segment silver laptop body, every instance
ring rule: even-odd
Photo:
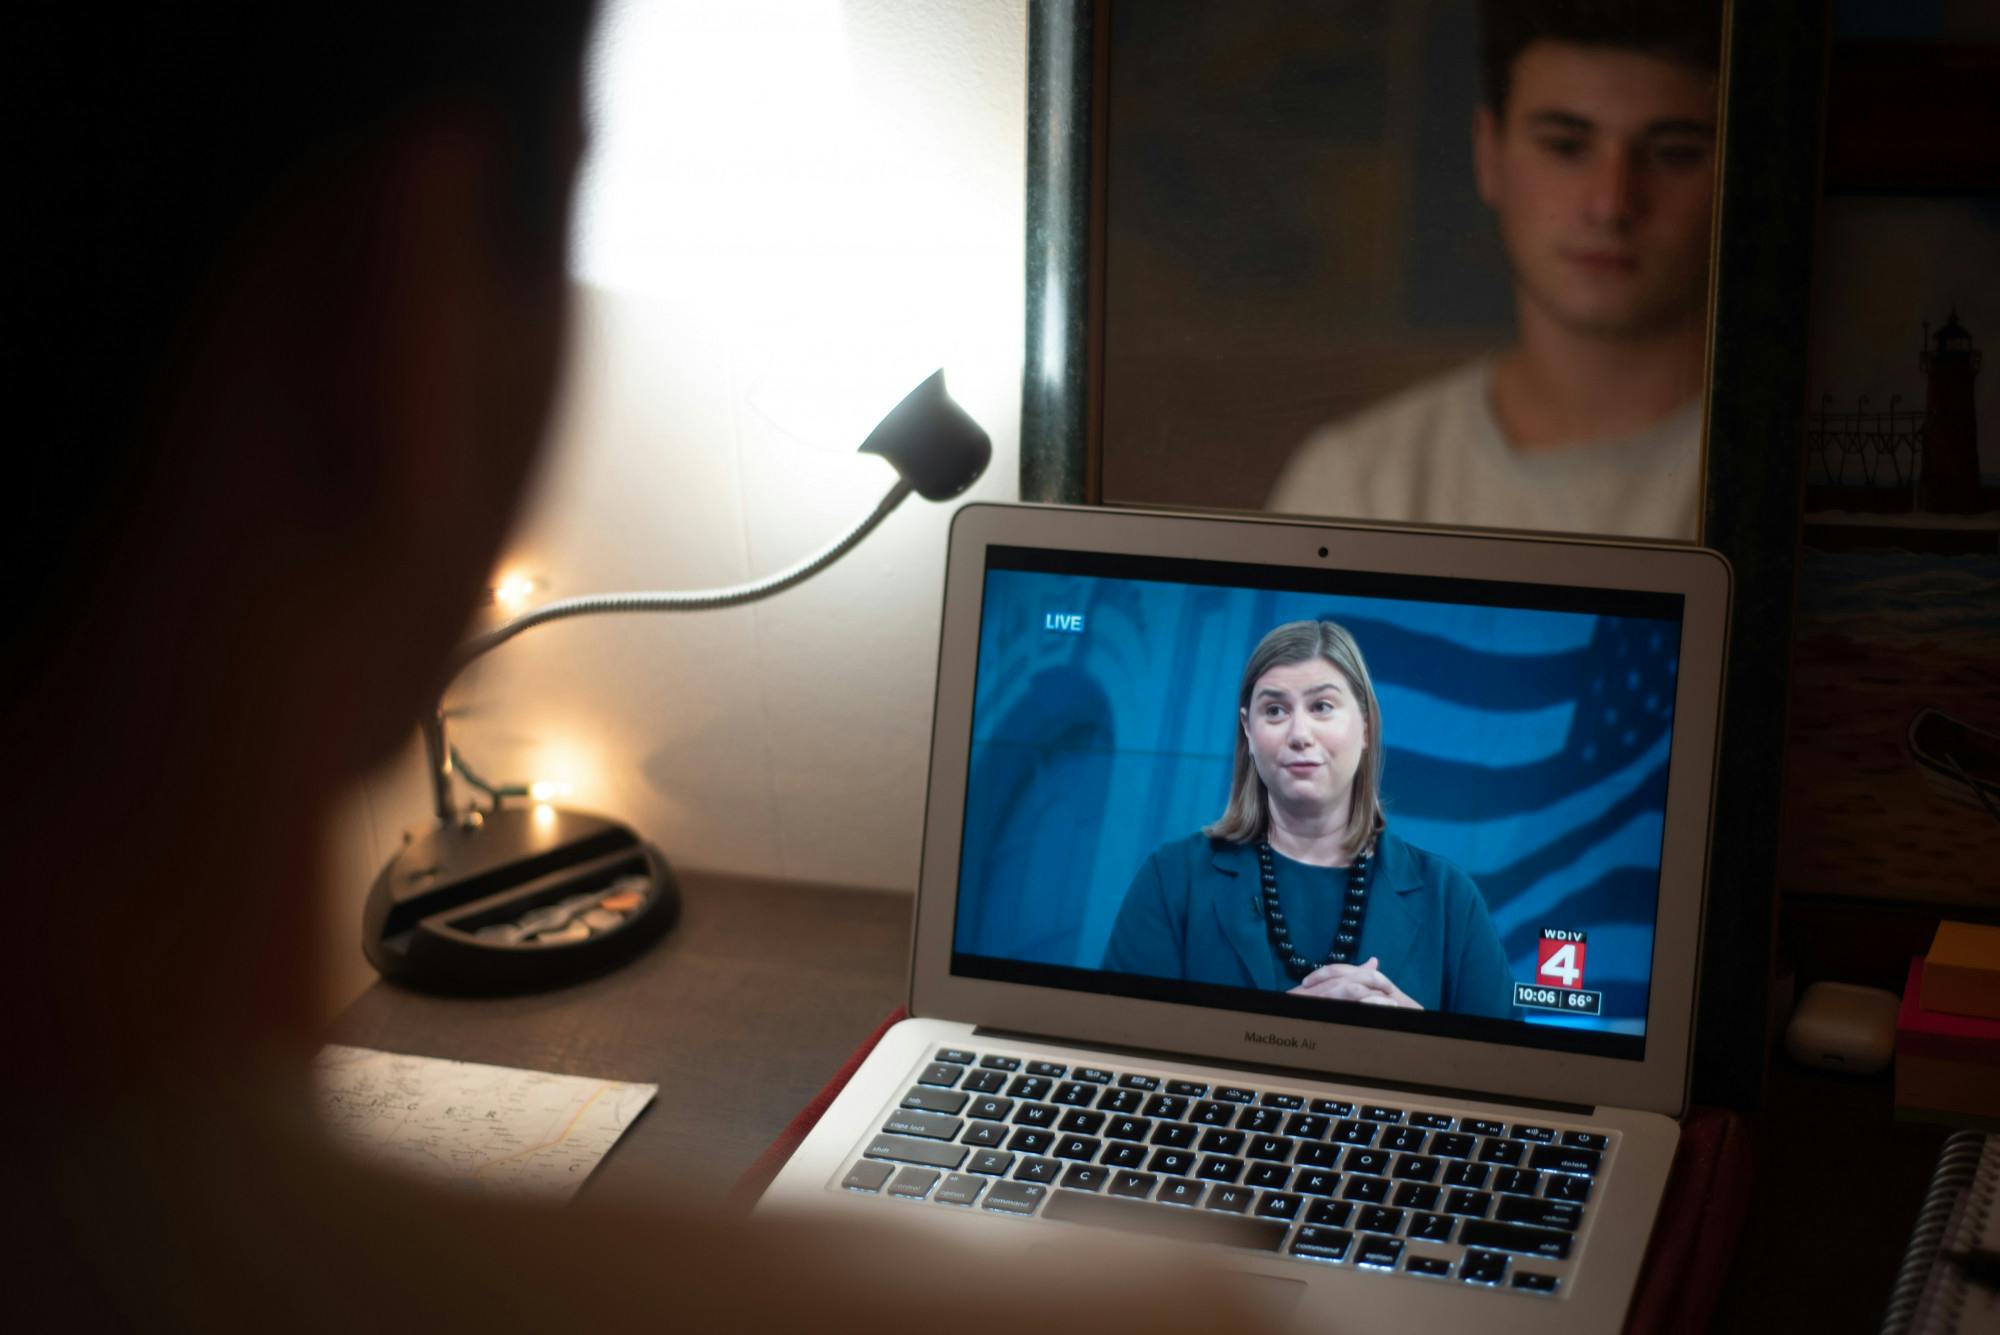
[[[758,1208],[816,1214],[862,1211],[963,1237],[998,1257],[1105,1223],[1262,1278],[1302,1329],[1338,1316],[1346,1329],[1616,1330],[1627,1311],[1671,1163],[1687,1095],[1730,582],[1721,557],[1693,547],[1052,507],[971,505],[957,513],[950,536],[908,1020],[890,1031],[778,1176]],[[1383,825],[1359,901],[1363,941],[1412,1005],[1365,1004],[1296,993],[1270,925],[1318,875],[1202,833],[1230,799],[1248,656],[1274,627],[1331,620],[1361,648],[1378,706]],[[1293,912],[1306,964],[1326,953],[1327,917]]]

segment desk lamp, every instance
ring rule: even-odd
[[[912,391],[875,427],[859,449],[888,459],[900,476],[872,513],[841,539],[793,567],[753,583],[705,592],[636,592],[582,596],[548,603],[462,644],[448,662],[437,702],[421,721],[436,823],[405,835],[405,845],[376,878],[363,915],[364,952],[382,976],[422,988],[456,992],[514,991],[552,984],[611,968],[663,933],[678,915],[678,891],[670,868],[658,850],[628,826],[600,816],[546,806],[507,806],[505,798],[531,796],[524,787],[489,784],[468,767],[447,740],[442,692],[470,662],[537,625],[593,614],[714,610],[752,603],[806,581],[852,550],[913,492],[935,502],[958,496],[982,474],[991,456],[990,438],[949,396],[939,370]],[[458,804],[452,774],[489,798],[487,808]]]

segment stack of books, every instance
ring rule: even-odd
[[[1928,955],[1912,958],[1897,1024],[1895,1090],[1898,1117],[2000,1130],[2000,928],[1950,922],[1942,923]]]

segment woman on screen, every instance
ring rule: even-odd
[[[1107,971],[1289,992],[1299,996],[1499,1017],[1513,1015],[1511,984],[1503,951],[1479,889],[1458,866],[1407,843],[1387,827],[1379,797],[1383,724],[1367,668],[1353,637],[1334,621],[1288,622],[1267,634],[1252,653],[1242,676],[1230,802],[1220,819],[1201,831],[1168,843],[1148,857],[1126,893],[1103,960]]]

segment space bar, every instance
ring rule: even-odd
[[[1041,1213],[1046,1218],[1102,1226],[1195,1242],[1208,1242],[1254,1250],[1279,1251],[1290,1227],[1282,1222],[1188,1208],[1153,1204],[1068,1190],[1056,1190]]]

